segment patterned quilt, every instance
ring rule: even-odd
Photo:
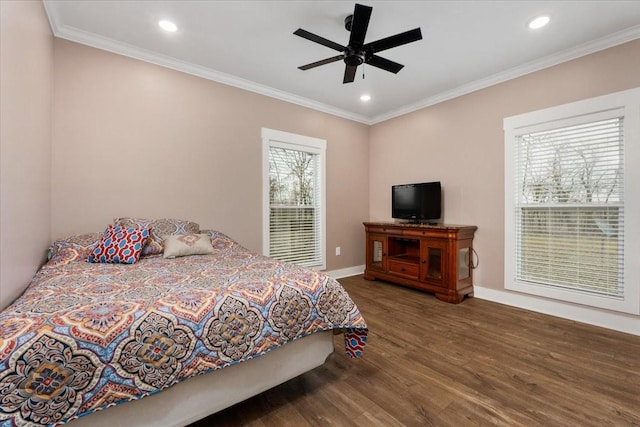
[[[58,425],[106,407],[147,396],[188,378],[256,357],[296,339],[319,331],[334,330],[344,331],[346,354],[352,357],[359,357],[366,342],[367,326],[356,306],[338,282],[324,274],[256,255],[221,233],[210,232],[216,254],[164,259],[159,255],[143,257],[134,265],[86,263],[82,252],[72,247],[60,247],[55,256],[39,270],[24,295],[0,313],[0,426],[27,426]]]

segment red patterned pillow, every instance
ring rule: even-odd
[[[87,261],[93,263],[123,263],[132,264],[138,261],[143,248],[150,234],[150,228],[123,227],[110,225],[105,231],[99,243],[88,255]]]

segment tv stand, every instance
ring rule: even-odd
[[[438,299],[452,303],[459,303],[467,296],[473,296],[471,260],[472,242],[477,226],[466,226],[371,222],[365,222],[366,240],[366,267],[364,277],[369,280],[380,279],[402,285],[434,293]]]

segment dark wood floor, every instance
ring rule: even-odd
[[[357,276],[340,280],[362,312],[370,328],[369,341],[362,359],[354,360],[344,357],[341,336],[335,338],[336,351],[323,366],[197,423],[192,427],[217,426],[463,426],[640,426],[640,337],[591,326],[472,298],[458,305],[441,302],[431,295],[381,282],[369,282]]]

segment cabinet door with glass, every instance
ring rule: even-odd
[[[367,262],[366,264],[368,269],[384,272],[387,270],[387,236],[374,234],[369,234],[367,242]]]
[[[457,276],[457,281],[456,286],[458,290],[468,286],[472,286],[471,267],[472,263],[471,259],[472,247],[472,240],[470,239],[458,241],[457,250],[457,264],[455,272]]]
[[[420,271],[420,280],[438,286],[447,286],[448,274],[448,263],[447,243],[443,241],[431,240],[422,240],[421,244]]]

